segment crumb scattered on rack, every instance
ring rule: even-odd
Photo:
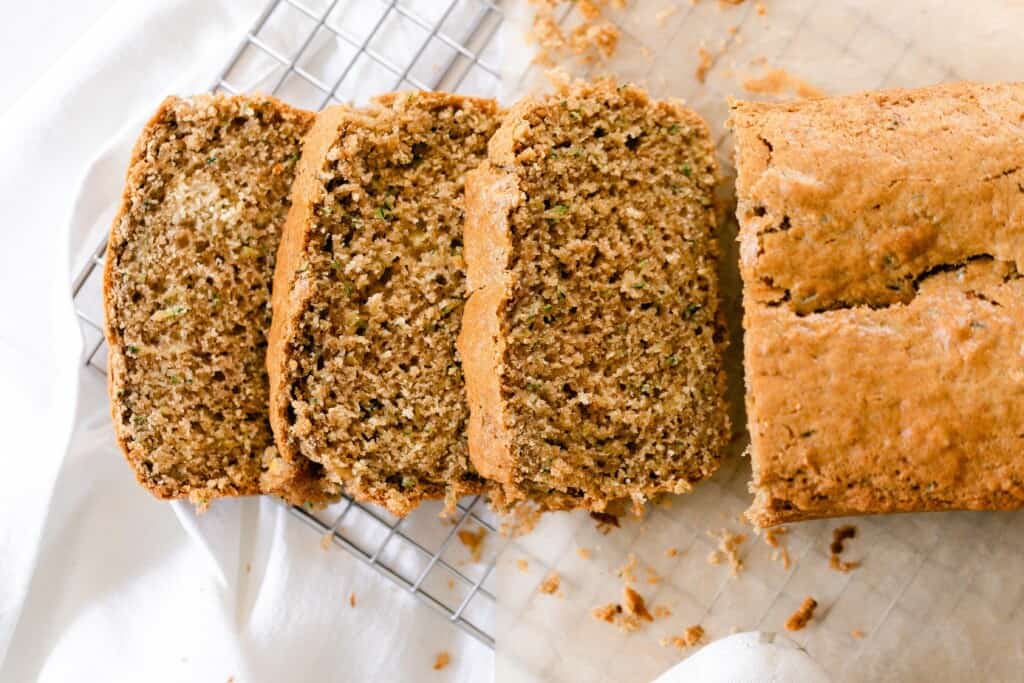
[[[516,564],[519,571],[524,573],[528,572],[529,568],[529,562],[525,559],[520,559],[516,560]]]
[[[853,629],[850,633],[851,637],[858,639],[863,639],[865,635],[861,629]]]
[[[658,11],[655,15],[655,21],[658,27],[664,27],[671,17],[678,13],[679,9],[678,6],[673,4],[665,7]]]
[[[606,535],[610,532],[612,528],[620,528],[619,517],[610,513],[598,512],[590,512],[590,517],[597,522],[596,527],[601,534]]]
[[[745,0],[719,0],[719,4],[722,6],[737,6],[743,3]]]
[[[766,7],[763,2],[757,2],[755,5],[755,9],[757,14],[762,17],[766,16],[767,12]]]
[[[742,81],[742,87],[748,92],[755,94],[778,95],[794,94],[802,98],[810,98],[821,97],[825,95],[823,91],[800,78],[789,73],[783,69],[766,67],[765,73],[760,77],[752,77]]]
[[[330,531],[322,535],[320,539],[320,546],[322,550],[327,551],[330,549],[332,543],[333,533]]]
[[[559,591],[560,583],[560,578],[559,574],[553,572],[544,579],[541,582],[538,587],[538,591],[542,594],[551,595]]]
[[[659,642],[664,648],[670,645],[680,650],[695,646],[701,643],[705,636],[705,632],[702,626],[698,625],[694,625],[687,628],[681,636],[674,636],[662,638]]]
[[[540,509],[535,506],[528,503],[521,503],[514,508],[509,516],[504,519],[500,527],[500,532],[503,537],[517,538],[526,534],[533,530],[540,519],[541,513]]]
[[[703,46],[698,47],[698,53],[699,61],[695,71],[695,77],[699,83],[705,83],[707,75],[713,65],[712,54]]]
[[[450,663],[451,659],[450,655],[447,651],[443,651],[438,653],[435,659],[433,666],[433,670],[441,670],[445,668]]]
[[[785,628],[789,631],[798,631],[803,629],[812,618],[818,602],[808,595],[803,601],[799,608],[789,617],[785,624]]]
[[[457,535],[462,544],[469,549],[472,562],[477,563],[481,561],[484,545],[487,533],[486,528],[481,526],[474,531],[464,529],[460,529]]]
[[[678,549],[675,546],[667,548],[664,554],[668,557],[676,557],[679,553]]]
[[[580,547],[576,549],[577,556],[584,560],[590,560],[592,556],[592,550],[588,548]]]
[[[453,590],[455,587],[455,580],[451,578],[450,577],[447,581],[447,586],[449,590]]]
[[[731,575],[735,577],[739,575],[743,568],[743,563],[739,556],[739,547],[747,540],[747,535],[742,533],[734,533],[727,529],[722,529],[717,532],[707,532],[710,537],[718,539],[718,549],[710,553],[707,559],[710,564],[721,564],[728,560],[731,570]]]
[[[247,575],[251,573],[252,566],[250,562],[246,562],[244,566],[244,570]]]
[[[631,584],[636,582],[634,571],[637,563],[637,559],[634,553],[629,553],[626,562],[623,566],[616,570],[616,575],[620,578],[627,584]]]
[[[856,526],[850,525],[843,525],[833,530],[833,540],[830,546],[830,550],[829,567],[834,570],[842,572],[848,572],[859,567],[861,563],[858,561],[844,561],[840,556],[844,550],[844,545],[845,541],[855,538],[857,534],[857,530]]]
[[[350,607],[355,608],[357,604],[357,600],[355,592],[351,592],[349,596],[349,600],[348,601],[350,605]]]

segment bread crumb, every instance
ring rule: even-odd
[[[764,535],[765,542],[772,548],[778,548],[780,545],[779,537],[788,534],[788,528],[784,527],[773,527],[765,530]]]
[[[626,564],[625,564],[616,571],[616,575],[620,578],[622,578],[626,584],[631,584],[637,582],[633,571],[636,567],[637,561],[636,557],[634,553],[628,553]]]
[[[590,517],[597,522],[596,527],[601,534],[606,535],[610,532],[612,528],[620,528],[620,524],[618,516],[607,513],[599,512],[590,512]]]
[[[834,554],[830,556],[829,562],[829,566],[831,569],[845,573],[857,568],[862,564],[858,561],[844,561],[837,555]]]
[[[711,54],[704,46],[698,47],[698,53],[699,61],[695,71],[695,77],[699,83],[705,83],[707,75],[713,64],[713,62]]]
[[[538,45],[538,52],[534,59],[536,63],[554,65],[558,59],[574,56],[583,64],[603,63],[615,55],[621,36],[620,30],[603,16],[602,7],[608,5],[608,0],[565,0],[577,8],[581,20],[567,35],[558,23],[556,12],[563,5],[563,0],[543,0],[539,2],[531,0],[531,4],[537,6],[530,28],[526,35],[527,41]],[[626,8],[626,0],[611,0],[612,8]]]
[[[675,557],[679,554],[677,547],[669,547],[665,552],[666,557]]]
[[[672,615],[672,611],[668,606],[662,605],[656,605],[653,610],[653,615],[655,619],[667,618]]]
[[[675,636],[663,638],[658,642],[664,647],[671,645],[680,650],[700,644],[703,640],[705,636],[705,632],[702,626],[698,625],[694,625],[685,629],[684,634],[680,636]]]
[[[818,602],[808,595],[803,601],[801,605],[788,619],[785,624],[785,628],[789,631],[798,631],[803,629],[812,618]]]
[[[791,559],[787,548],[784,547],[777,550],[772,553],[772,560],[781,562],[784,570],[788,570],[791,566]]]
[[[739,556],[739,546],[746,541],[748,535],[741,533],[734,533],[727,529],[722,529],[717,532],[707,532],[710,537],[718,539],[718,549],[709,554],[708,559],[709,564],[722,564],[725,560],[729,561],[732,576],[738,576],[742,570],[744,565]]]
[[[731,25],[727,27],[727,32],[732,36],[736,36],[737,32],[738,34],[739,28],[735,25]]]
[[[525,559],[518,559],[516,563],[519,571],[524,573],[528,572],[529,568],[529,562]]]
[[[856,639],[860,639],[864,638],[864,632],[860,629],[853,629],[850,633],[851,637]]]
[[[250,562],[246,562],[244,566],[244,570],[246,574],[251,574],[251,572],[252,566]]]
[[[833,530],[833,540],[830,546],[830,550],[829,567],[834,570],[842,572],[848,572],[859,567],[861,563],[858,561],[844,561],[839,557],[844,550],[844,545],[845,541],[856,537],[857,533],[857,528],[852,525],[844,525]]]
[[[556,593],[560,586],[560,576],[556,573],[551,573],[539,584],[538,589],[540,593],[548,595]]]
[[[768,68],[765,74],[759,78],[753,77],[743,81],[742,86],[747,92],[758,94],[780,95],[792,93],[802,98],[824,97],[825,93],[816,87],[780,68]]]
[[[590,560],[592,556],[592,550],[587,548],[580,547],[576,549],[576,552],[579,557],[584,560]]]
[[[830,546],[830,553],[838,555],[844,551],[844,541],[855,538],[857,534],[857,527],[853,525],[843,525],[833,530],[833,540]]]
[[[332,545],[333,532],[328,532],[323,534],[320,540],[320,546],[323,551],[328,551]]]
[[[593,618],[600,621],[604,621],[608,623],[615,623],[615,617],[622,612],[621,606],[615,603],[610,603],[603,606],[593,608],[591,613]]]
[[[629,586],[623,587],[623,602],[627,613],[649,622],[653,621],[653,617],[647,609],[643,597]]]
[[[673,16],[678,13],[679,9],[677,5],[669,5],[658,11],[655,15],[655,21],[658,27],[664,27],[668,20]]]
[[[447,586],[449,590],[453,590],[455,587],[455,580],[451,578],[450,577],[447,581]]]
[[[435,659],[433,666],[433,670],[439,670],[443,669],[450,663],[451,659],[450,655],[447,651],[443,651],[438,653]]]
[[[737,6],[743,3],[745,0],[719,0],[719,4],[722,6]]]
[[[476,531],[472,531],[465,529],[460,529],[457,535],[462,544],[469,549],[472,562],[477,563],[481,561],[487,530],[481,526]]]
[[[541,511],[538,507],[528,503],[521,503],[514,508],[509,516],[503,520],[499,530],[501,535],[505,537],[517,538],[526,534],[533,530],[540,519]]]
[[[762,17],[766,16],[767,11],[765,6],[763,2],[757,2],[755,5],[755,9],[757,14]]]

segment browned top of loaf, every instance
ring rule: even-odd
[[[1024,460],[1020,458],[1024,420],[1020,377],[1020,336],[1024,323],[1019,272],[1024,248],[1024,86],[958,84],[783,104],[733,103],[732,126],[736,134],[742,271],[745,283],[746,371],[756,501],[749,514],[761,525],[832,515],[913,510],[1011,508],[1024,502]]]
[[[407,513],[423,499],[446,497],[452,505],[458,495],[482,491],[482,482],[469,465],[465,440],[466,409],[461,364],[454,346],[465,295],[462,249],[463,173],[480,163],[498,120],[494,101],[425,92],[385,95],[364,111],[333,107],[320,115],[304,152],[275,278],[275,316],[268,359],[271,376],[271,420],[285,461],[319,463],[330,479],[358,498],[379,503],[398,515]]]
[[[111,407],[116,437],[141,483],[161,498],[188,497],[201,504],[216,497],[259,493],[263,457],[273,458],[273,442],[266,413],[267,389],[264,356],[270,320],[270,282],[280,230],[289,205],[288,194],[302,139],[314,116],[264,96],[202,95],[187,99],[166,98],[140,135],[130,161],[121,207],[113,223],[106,257],[104,287]]]
[[[651,101],[642,89],[603,81],[568,85],[553,95],[525,100],[511,110],[490,144],[489,161],[467,180],[467,258],[471,291],[460,339],[471,409],[470,454],[481,473],[502,483],[498,503],[530,497],[549,507],[586,507],[601,511],[612,501],[630,496],[636,500],[664,491],[682,492],[714,471],[728,433],[721,359],[724,331],[718,309],[713,190],[716,168],[708,130],[701,118],[675,101]]]

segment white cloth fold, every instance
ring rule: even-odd
[[[487,680],[494,665],[492,652],[340,549],[322,550],[317,536],[273,500],[218,501],[206,515],[155,500],[135,483],[114,443],[102,377],[79,363],[83,346],[70,296],[70,275],[84,264],[114,213],[134,135],[163,96],[205,91],[265,5],[263,1],[162,0],[143,3],[124,0],[105,13],[3,117],[0,127],[0,200],[6,219],[0,233],[0,413],[4,430],[4,476],[0,478],[0,680],[213,681],[344,680]],[[438,652],[451,652],[451,664],[441,672],[431,669]]]

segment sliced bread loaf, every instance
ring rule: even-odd
[[[116,438],[141,483],[159,498],[190,498],[199,505],[217,497],[260,493],[264,459],[274,460],[273,440],[267,416],[268,391],[264,360],[270,321],[270,289],[276,249],[289,204],[289,192],[303,137],[314,117],[269,97],[202,95],[187,99],[167,98],[143,130],[133,150],[120,210],[111,228],[104,275],[106,335],[109,346],[109,385]],[[278,488],[294,501],[306,498],[306,483],[296,481]]]
[[[684,492],[714,471],[729,433],[724,401],[723,347],[726,335],[718,307],[713,189],[717,170],[707,127],[697,115],[674,101],[652,101],[640,88],[598,82],[563,85],[554,95],[521,101],[508,114],[490,144],[489,161],[467,177],[466,253],[470,293],[459,343],[470,401],[469,446],[472,462],[481,474],[502,484],[493,495],[499,506],[529,497],[550,508],[584,507],[599,512],[616,499],[631,498],[636,502],[659,492]]]
[[[459,495],[482,491],[483,483],[469,465],[464,427],[468,418],[461,365],[455,347],[464,299],[463,224],[463,176],[485,156],[487,141],[497,127],[497,110],[494,101],[423,92],[382,96],[364,111],[337,107],[321,112],[305,146],[275,275],[273,324],[267,361],[271,379],[271,419],[279,450],[287,463],[301,468],[306,461],[323,466],[327,479],[361,500],[373,501],[402,516],[425,499],[445,497],[451,505]]]

